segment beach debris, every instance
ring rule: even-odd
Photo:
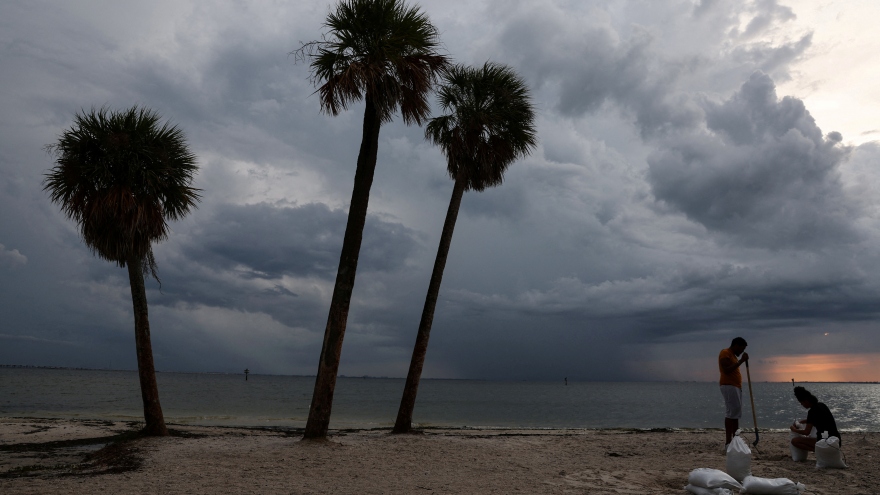
[[[849,467],[845,464],[840,447],[840,439],[835,436],[828,437],[828,432],[823,432],[822,435],[823,438],[817,442],[815,447],[816,459],[816,468],[845,468]]]
[[[716,488],[724,488],[734,490],[742,490],[742,485],[736,480],[728,474],[721,470],[709,468],[696,468],[690,472],[688,479],[688,484],[696,487],[713,489]]]
[[[743,481],[743,489],[742,494],[757,495],[801,495],[805,490],[805,485],[798,483],[786,478],[777,478],[773,479],[748,476]]]
[[[793,461],[798,462],[802,462],[807,460],[808,451],[801,449],[797,447],[792,444],[790,444],[791,457]],[[794,424],[797,429],[804,429],[804,424],[796,420]],[[790,437],[792,439],[798,437],[804,437],[804,435],[792,431]],[[810,433],[809,437],[815,438],[817,429],[813,428]]]
[[[733,493],[730,489],[724,488],[705,488],[689,484],[684,487],[686,491],[695,495],[733,495]]]
[[[740,434],[742,430],[738,429],[735,433],[734,437],[727,448],[726,459],[726,467],[727,473],[740,483],[744,480],[744,478],[751,475],[750,466],[751,468],[751,450],[748,445],[742,438]]]

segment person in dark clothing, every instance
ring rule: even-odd
[[[828,433],[828,438],[833,436],[840,439],[840,433],[837,428],[836,423],[830,410],[824,403],[819,402],[817,398],[803,387],[799,386],[794,388],[794,394],[803,407],[809,409],[808,414],[806,419],[798,420],[805,425],[803,429],[799,429],[796,424],[791,425],[790,430],[801,435],[806,435],[803,437],[796,437],[791,439],[791,445],[807,451],[815,451],[816,442],[823,437],[823,433]],[[816,438],[807,437],[814,427],[818,433]],[[842,446],[842,438],[840,443]]]

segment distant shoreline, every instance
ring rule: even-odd
[[[135,372],[137,369],[100,368],[30,365],[6,364],[0,364],[0,369],[34,369],[57,370],[86,371],[112,371]],[[714,383],[714,381],[697,381],[693,380],[677,381],[672,380],[666,381],[612,381],[590,380],[578,380],[570,379],[569,383],[696,383]],[[473,378],[423,378],[427,380],[472,381],[523,382],[552,382],[560,380],[508,380]],[[198,371],[178,371],[156,370],[157,373],[191,374],[204,375],[244,375],[244,372]],[[880,384],[880,381],[799,381],[798,383],[854,384]],[[339,375],[339,378],[378,379],[402,380],[406,377],[371,376],[367,375],[359,376]],[[261,373],[250,371],[249,376],[271,376],[313,378],[316,375],[294,375]],[[790,383],[787,381],[761,381],[755,383]]]

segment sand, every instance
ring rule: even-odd
[[[683,494],[689,471],[699,467],[725,469],[721,430],[634,431],[630,430],[493,430],[435,429],[412,435],[391,435],[388,430],[358,430],[334,432],[328,442],[303,442],[296,431],[170,425],[176,436],[161,438],[137,438],[137,423],[48,419],[0,418],[0,494],[419,494],[446,493],[475,494],[494,493],[555,494]],[[788,433],[763,432],[751,465],[754,476],[787,478],[806,484],[808,494],[880,494],[880,433],[844,435],[844,449],[849,470],[817,470],[812,453],[806,463],[795,463],[789,458]]]

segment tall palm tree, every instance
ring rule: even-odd
[[[95,255],[128,269],[134,314],[137,357],[145,420],[144,435],[168,436],[159,399],[152,353],[144,274],[156,275],[156,264],[151,245],[168,237],[168,220],[179,220],[199,201],[198,189],[191,187],[193,176],[198,169],[195,156],[189,151],[183,132],[178,127],[159,123],[160,116],[150,109],[135,107],[122,111],[110,111],[105,108],[76,114],[72,127],[64,131],[57,142],[46,147],[55,157],[55,165],[45,176],[44,189],[68,217],[77,223],[83,240]]]
[[[439,102],[443,111],[450,113],[432,119],[426,127],[426,138],[441,148],[447,159],[449,176],[455,181],[419,326],[417,337],[399,410],[393,432],[404,433],[411,431],[412,416],[428,344],[437,299],[457,217],[464,192],[469,190],[480,191],[502,183],[504,172],[513,161],[529,154],[537,143],[533,108],[526,84],[513,70],[503,65],[488,62],[480,68],[457,66],[448,71],[438,92]]]
[[[328,16],[324,25],[328,30],[323,40],[306,44],[297,51],[298,56],[311,59],[312,81],[318,88],[322,112],[335,116],[354,102],[363,98],[365,102],[362,140],[358,157],[348,219],[308,418],[304,438],[311,439],[326,439],[342,347],[367,211],[370,191],[377,159],[378,138],[381,125],[390,121],[398,108],[406,124],[420,124],[429,117],[428,93],[448,63],[447,57],[438,53],[440,46],[438,31],[417,7],[410,7],[402,0],[342,0]]]

